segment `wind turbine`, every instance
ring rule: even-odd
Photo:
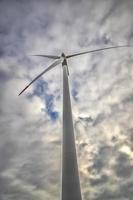
[[[56,60],[49,67],[43,71],[37,76],[21,91],[19,95],[20,95],[33,83],[44,74],[53,68],[61,63],[62,63],[63,75],[63,129],[62,148],[62,185],[61,196],[61,200],[82,200],[81,190],[80,185],[80,181],[78,169],[78,165],[77,158],[75,140],[73,122],[71,104],[70,94],[69,87],[69,82],[68,78],[69,74],[69,71],[67,63],[67,59],[77,56],[90,53],[107,50],[117,48],[132,47],[129,45],[125,45],[121,46],[115,46],[102,48],[83,52],[70,55],[66,56],[63,52],[61,56],[45,55],[33,55],[35,56],[39,56],[48,58]]]

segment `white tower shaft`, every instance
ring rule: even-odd
[[[62,196],[61,200],[82,200],[79,176],[77,159],[76,150],[74,133],[73,122],[71,106],[70,94],[69,89],[68,71],[68,67],[66,61],[66,60],[64,60],[65,62],[62,63],[63,73],[63,134],[62,153]]]

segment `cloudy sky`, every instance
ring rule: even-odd
[[[41,0],[0,0],[0,200],[56,200],[60,199],[61,175],[61,148],[62,126],[62,74],[61,65],[54,69],[40,79],[21,96],[18,95],[25,85],[50,64],[52,60],[36,57],[29,56],[32,54],[40,53],[60,55],[63,50],[66,53],[76,53],[80,51],[88,50],[115,45],[128,44],[133,44],[133,0]],[[82,193],[85,200],[133,200],[133,106],[133,48],[124,48],[126,49],[109,50],[105,52],[99,52],[70,59],[68,62],[70,73],[70,85],[72,97],[72,104],[76,141],[79,158],[79,168],[81,180]]]

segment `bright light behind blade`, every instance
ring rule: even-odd
[[[61,63],[61,59],[56,61],[52,64],[46,69],[42,72],[29,83],[19,94],[18,96],[22,94],[30,85],[43,75],[43,74],[47,72],[53,68],[57,65]]]
[[[93,53],[94,52],[106,50],[118,48],[129,47],[133,47],[129,45],[123,45],[121,46],[115,46],[102,48],[88,51],[83,52],[70,55],[66,56],[66,58],[71,58],[72,57],[81,55],[89,53]]]

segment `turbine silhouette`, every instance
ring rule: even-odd
[[[79,175],[77,158],[75,140],[73,122],[71,104],[70,94],[69,87],[69,79],[68,81],[69,72],[67,63],[67,59],[77,56],[90,53],[117,48],[132,47],[129,45],[125,45],[121,46],[115,46],[103,48],[87,51],[66,56],[63,52],[61,56],[45,55],[33,55],[35,56],[39,56],[48,58],[53,59],[57,60],[56,61],[43,71],[36,77],[21,91],[19,95],[20,95],[35,81],[44,74],[59,64],[62,63],[63,75],[63,129],[62,150],[62,183],[61,200],[82,200],[81,190],[80,185],[80,180]]]

